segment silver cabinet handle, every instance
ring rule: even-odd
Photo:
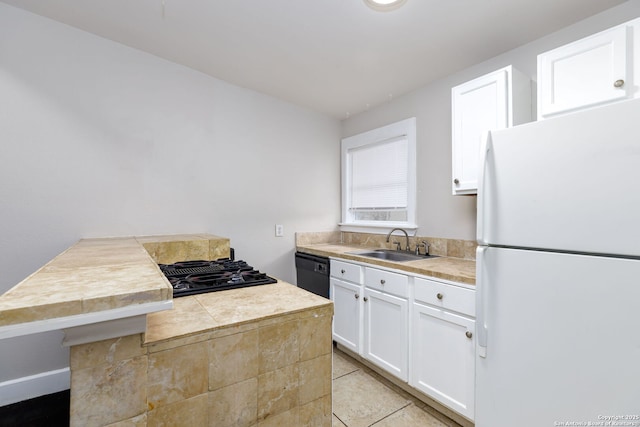
[[[623,84],[625,83],[623,79],[619,79],[614,82],[614,86],[615,88],[619,88],[625,85]]]
[[[386,283],[384,279],[381,279],[380,281],[381,285],[384,285]]]
[[[369,298],[365,297],[362,299],[366,302],[369,300],[367,299]]]
[[[442,293],[438,293],[436,296],[438,300],[442,300],[443,299],[443,295]]]
[[[472,332],[468,331],[467,330],[466,334],[465,334],[467,338],[471,339],[473,335]]]
[[[355,299],[359,299],[359,294],[356,294],[354,295]]]
[[[455,178],[453,181],[455,185],[458,185],[460,181],[458,180],[460,179]]]
[[[341,274],[344,274],[346,272],[343,268],[341,271]]]

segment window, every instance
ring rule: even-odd
[[[415,118],[411,118],[396,123],[343,139],[341,152],[342,162],[342,216],[341,231],[358,231],[385,232],[397,226],[407,229],[416,229],[415,220],[416,167],[415,163],[416,143]]]

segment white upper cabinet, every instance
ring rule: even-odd
[[[639,18],[539,55],[537,63],[538,85],[538,120],[591,107],[640,96],[638,85],[640,81],[640,18]]]
[[[501,129],[531,121],[531,87],[529,78],[511,66],[509,66],[452,88],[452,191],[454,195],[477,194],[477,181],[481,140],[487,131]]]

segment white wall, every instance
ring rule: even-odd
[[[294,281],[294,231],[333,230],[339,219],[339,139],[408,117],[418,117],[418,222],[421,235],[473,239],[475,231],[475,197],[450,196],[450,87],[511,63],[533,77],[536,54],[640,15],[640,0],[634,0],[562,31],[445,78],[384,105],[339,123],[332,119],[254,92],[245,90],[166,61],[0,3],[0,272],[0,293],[9,288],[82,237],[203,232],[210,232],[230,237],[239,257],[284,280]],[[67,364],[67,352],[59,347],[60,333],[50,333],[0,342],[0,397],[4,391],[3,386],[34,374],[33,389],[15,387],[24,399],[59,387],[55,381],[36,375],[53,371],[57,379]],[[277,223],[285,224],[285,238],[274,238],[273,227]]]
[[[632,0],[545,37],[432,83],[420,89],[403,96],[395,98],[389,103],[342,121],[342,137],[349,136],[410,117],[417,117],[418,227],[418,235],[471,240],[475,240],[476,196],[451,196],[451,88],[457,85],[508,65],[513,65],[535,80],[537,55],[546,51],[640,16],[640,0]]]
[[[237,255],[264,272],[294,283],[294,231],[334,230],[339,219],[339,155],[340,125],[337,120],[252,91],[243,89],[167,61],[0,3],[0,253],[0,293],[4,292],[79,239],[89,237],[209,232],[230,238]],[[60,347],[59,332],[0,342],[0,396],[6,381],[68,366],[68,352]],[[285,237],[274,237],[275,223],[284,225]]]

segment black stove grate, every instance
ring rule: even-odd
[[[195,268],[172,269],[163,270],[165,276],[170,277],[181,276],[185,276],[191,274],[204,274],[209,273],[215,271],[221,271],[224,269],[221,267],[193,267]]]
[[[181,262],[172,264],[159,264],[160,268],[172,285],[174,298],[189,295],[267,284],[276,283],[276,280],[254,269],[244,261],[225,258],[213,261],[198,260]]]

